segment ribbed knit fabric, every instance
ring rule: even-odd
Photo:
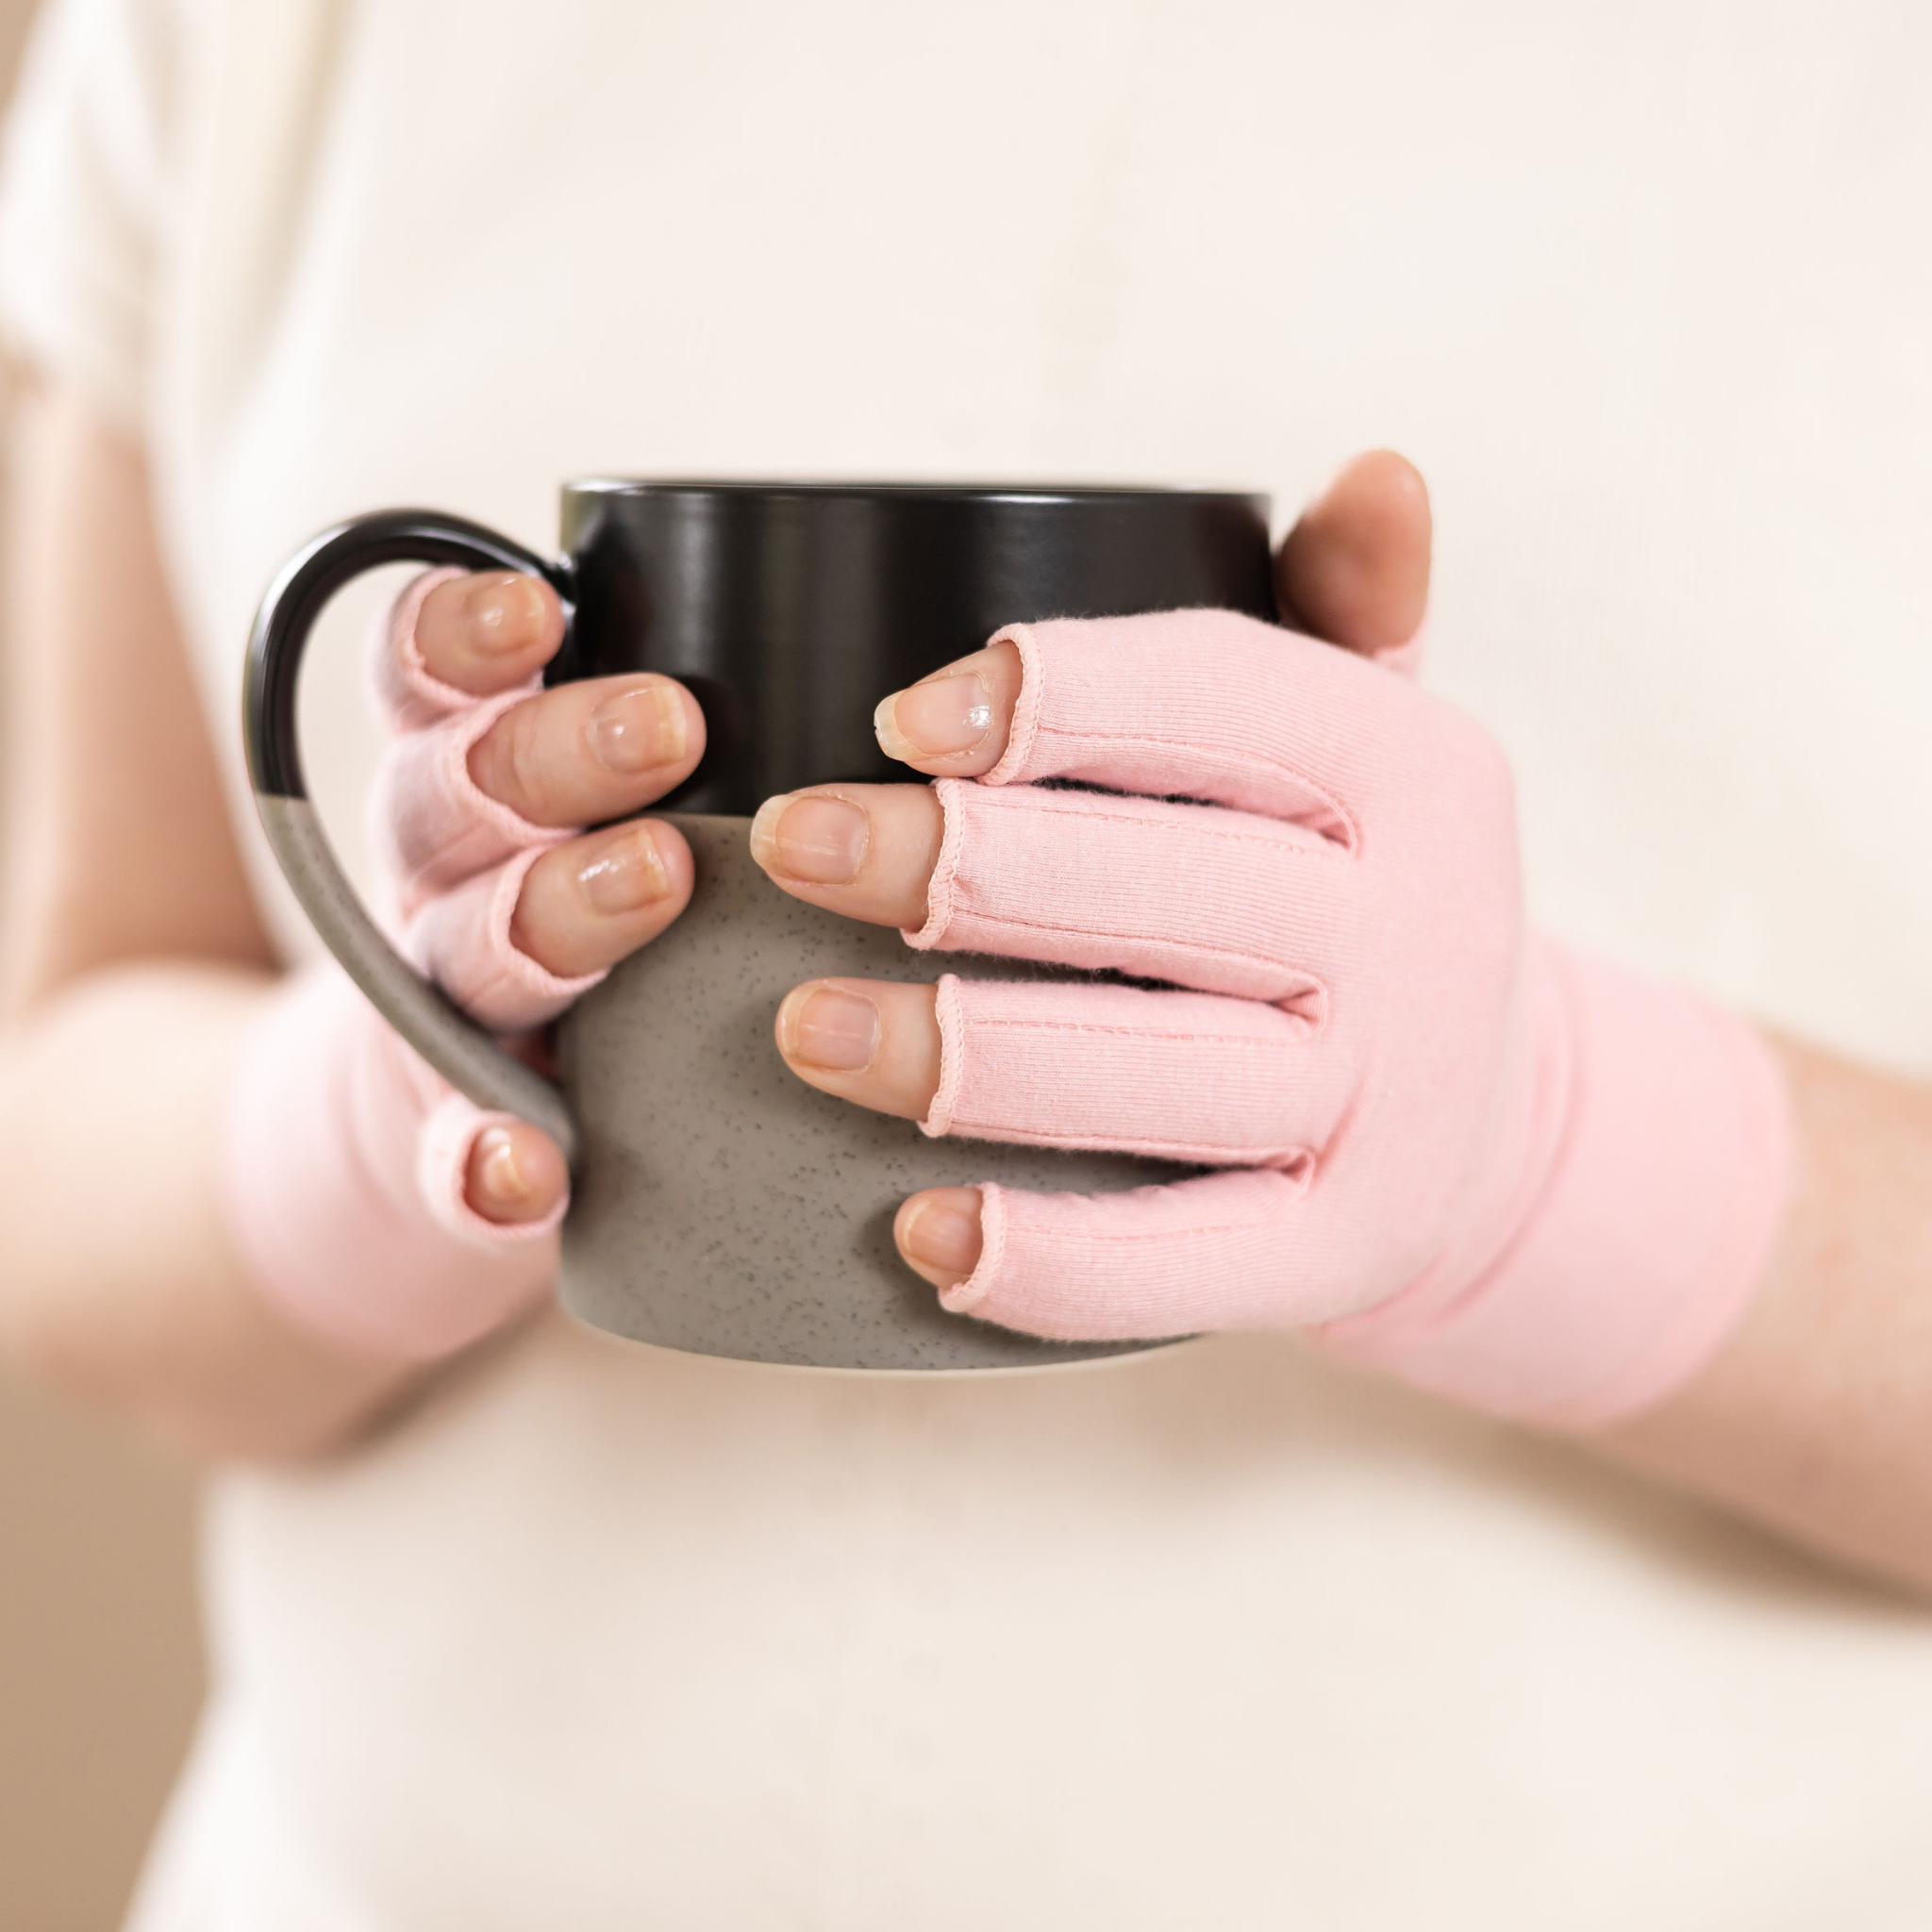
[[[1768,1048],[1744,1024],[1694,999],[1566,956],[1524,931],[1510,779],[1498,752],[1471,721],[1392,668],[1227,612],[1186,612],[1009,627],[1025,670],[1007,754],[983,781],[941,781],[946,828],[918,946],[1024,957],[1174,983],[1174,991],[1112,984],[941,982],[941,1081],[925,1130],[1050,1145],[1124,1149],[1240,1171],[1096,1198],[983,1189],[983,1258],[945,1306],[1034,1333],[1092,1340],[1283,1325],[1318,1328],[1327,1344],[1456,1398],[1549,1424],[1591,1424],[1651,1404],[1695,1369],[1735,1321],[1767,1259],[1786,1199],[1787,1099]],[[1048,788],[1068,778],[1109,791]]]

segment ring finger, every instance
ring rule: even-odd
[[[508,932],[516,948],[562,980],[605,970],[657,936],[681,912],[692,890],[693,871],[689,846],[674,826],[644,818],[579,837],[552,848],[532,864],[525,879]]]
[[[788,993],[776,1019],[777,1046],[792,1071],[810,1085],[875,1110],[922,1122],[929,1132],[1035,1145],[1111,1149],[1193,1163],[1299,1167],[1331,1132],[1350,1089],[1348,1053],[1321,1030],[1277,1008],[1241,999],[1094,983],[971,981],[946,975],[936,987],[842,978],[809,981]]]

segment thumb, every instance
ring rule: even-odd
[[[1276,591],[1284,620],[1308,634],[1365,656],[1381,656],[1397,669],[1414,670],[1412,643],[1421,628],[1428,599],[1433,520],[1426,485],[1416,467],[1395,452],[1381,449],[1353,458],[1300,518],[1284,541],[1276,558]]]

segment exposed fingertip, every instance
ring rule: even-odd
[[[1407,457],[1392,448],[1381,447],[1363,452],[1347,460],[1330,482],[1328,495],[1350,490],[1368,491],[1382,498],[1403,497],[1426,508],[1428,500],[1427,487],[1420,469]]]
[[[691,896],[695,883],[695,867],[689,843],[677,828],[661,819],[648,818],[639,822],[654,847],[663,890],[662,905],[680,910]]]
[[[695,875],[689,843],[677,828],[658,818],[641,818],[601,833],[587,835],[586,845],[625,855],[636,869],[635,899],[627,904],[607,906],[607,910],[630,911],[662,901],[680,901],[689,896]]]
[[[910,763],[933,762],[971,754],[983,746],[993,727],[993,704],[985,679],[974,670],[932,677],[890,696],[875,712],[874,724],[881,746],[890,756]]]
[[[666,859],[666,850],[653,823],[646,821],[620,828],[594,844],[577,873],[577,884],[591,911],[604,919],[620,919],[641,911],[672,896],[676,888]]]
[[[888,695],[875,708],[873,723],[877,742],[889,757],[933,775],[976,775],[996,764],[1004,750],[1023,675],[1018,651],[1008,640],[935,671],[916,683]]]
[[[926,1191],[909,1197],[901,1206],[894,1219],[894,1240],[900,1255],[914,1271],[943,1293],[970,1276],[977,1266],[982,1253],[981,1195],[976,1188],[949,1188]]]
[[[849,1074],[866,1072],[877,1058],[884,1035],[883,1019],[877,1003],[865,990],[865,982],[813,981],[792,990],[781,1004],[774,1027],[781,1054],[795,1067],[822,1074]]]
[[[894,692],[881,700],[875,708],[873,721],[876,741],[888,757],[903,762],[914,762],[920,755],[918,750],[899,728],[896,720],[896,706],[900,693]]]
[[[416,624],[416,646],[431,675],[462,690],[486,694],[521,681],[556,654],[563,635],[562,607],[551,586],[532,575],[503,572],[473,575],[440,584],[425,601]]]
[[[1420,626],[1427,606],[1432,545],[1432,512],[1426,484],[1415,465],[1393,450],[1380,449],[1351,458],[1307,508],[1284,541],[1276,560],[1277,591],[1284,617],[1316,636],[1361,654],[1374,655],[1405,643]]]
[[[1355,455],[1342,463],[1303,511],[1303,521],[1341,510],[1371,509],[1381,515],[1411,518],[1418,512],[1428,514],[1430,502],[1426,482],[1417,465],[1394,449],[1377,448]]]
[[[783,794],[764,801],[753,821],[748,839],[753,859],[777,881],[824,886],[850,885],[865,862],[873,836],[868,811],[858,801],[828,791]]]
[[[625,779],[683,763],[690,752],[694,724],[701,734],[703,716],[687,691],[671,678],[650,677],[618,688],[600,700],[584,723],[586,741],[596,761],[611,775]]]
[[[676,828],[658,820],[642,818],[570,840],[543,853],[528,870],[509,923],[511,946],[554,975],[568,979],[607,970],[661,932],[682,910],[693,889],[694,868],[688,844]]]
[[[772,796],[762,802],[753,819],[748,835],[749,849],[754,861],[770,874],[777,858],[776,827],[794,796],[789,792]]]
[[[568,1188],[568,1172],[559,1150],[539,1129],[518,1123],[489,1127],[477,1136],[469,1157],[465,1178],[465,1194],[472,1208],[486,1220],[501,1224],[522,1224],[544,1220],[563,1199]]]

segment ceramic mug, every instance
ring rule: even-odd
[[[363,992],[430,1065],[482,1107],[512,1112],[550,1133],[571,1159],[574,1199],[562,1229],[560,1299],[581,1320],[645,1342],[756,1361],[885,1370],[980,1369],[1071,1360],[1144,1345],[1044,1342],[947,1313],[896,1256],[890,1229],[898,1202],[920,1188],[991,1180],[1024,1190],[1100,1191],[1172,1178],[1187,1170],[1136,1157],[940,1140],[809,1088],[785,1069],[771,1038],[774,1011],[792,985],[823,974],[931,981],[941,969],[889,931],[839,917],[780,892],[749,858],[749,820],[765,796],[822,782],[907,780],[878,748],[870,723],[879,698],[974,650],[1006,622],[1212,606],[1274,618],[1266,498],[1196,491],[581,481],[562,490],[562,558],[548,560],[481,526],[433,511],[394,510],[355,519],[317,537],[284,566],[263,599],[250,645],[244,719],[252,782],[272,848],[318,933]],[[541,575],[560,595],[570,623],[546,682],[650,670],[681,679],[704,708],[708,746],[691,778],[654,808],[691,841],[697,882],[687,912],[574,1007],[558,1025],[558,1085],[513,1058],[400,958],[350,891],[307,797],[296,731],[296,681],[307,636],[330,597],[358,573],[400,561]],[[972,977],[1077,976],[1015,960],[951,956],[943,968]]]

